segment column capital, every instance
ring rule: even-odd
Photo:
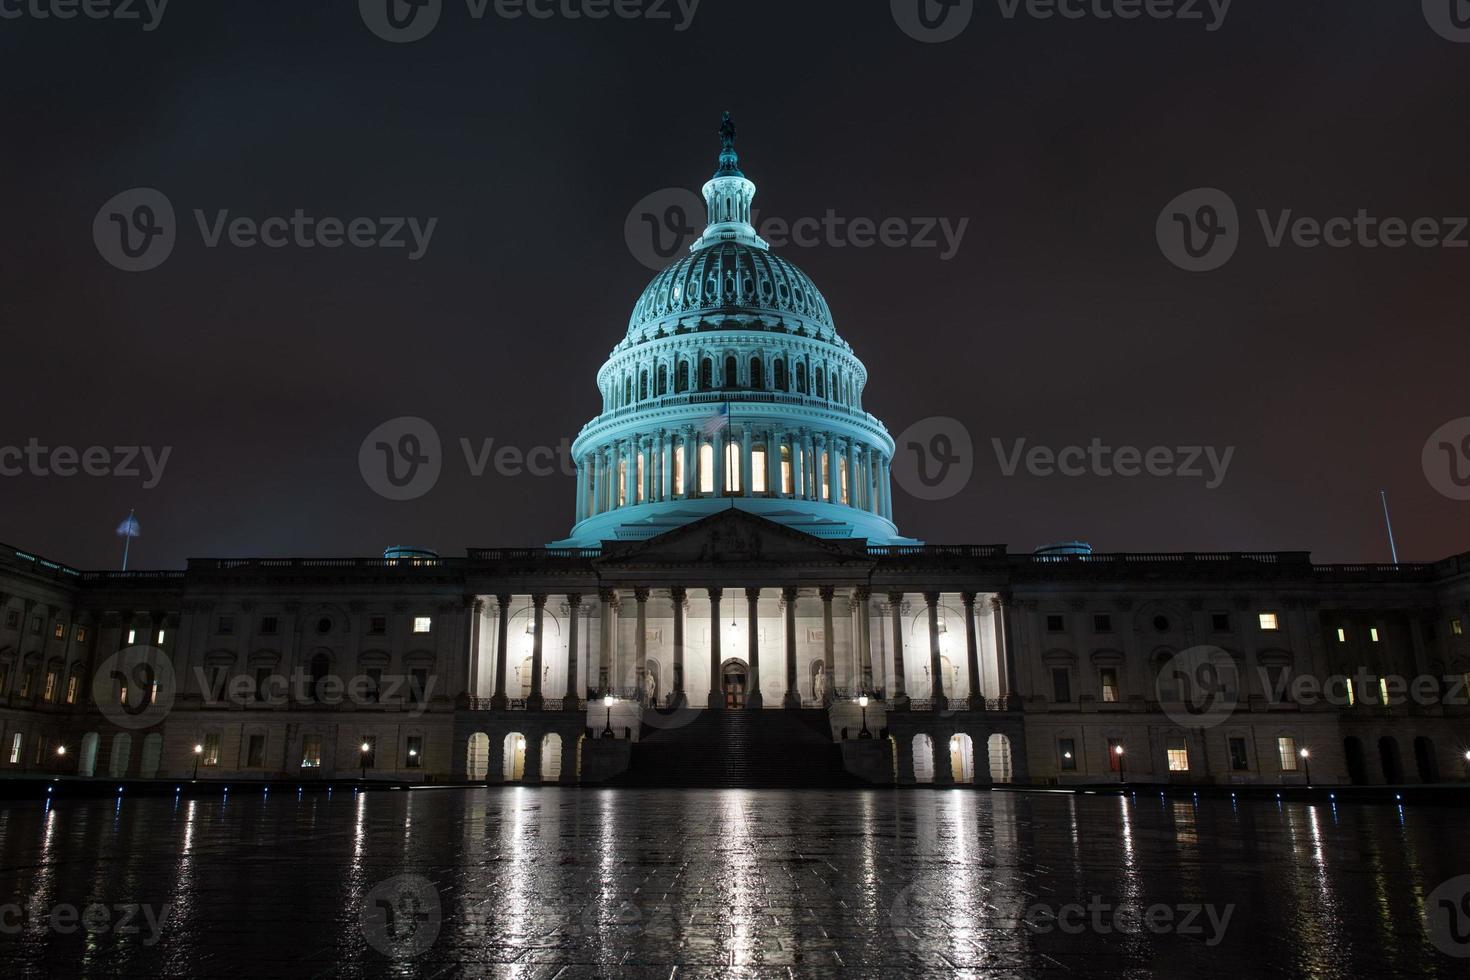
[[[936,606],[939,604],[941,593],[934,591],[925,591],[923,596],[927,604],[932,607]]]
[[[579,609],[583,597],[581,593],[568,593],[566,597],[569,607],[573,610]]]
[[[795,586],[784,586],[781,591],[783,599],[789,603],[794,601],[798,598],[799,588]]]
[[[599,601],[605,604],[610,604],[616,601],[616,590],[609,588],[602,588],[598,590],[598,597]]]
[[[531,598],[534,607],[539,609],[544,607],[548,599],[548,595],[543,593],[544,594],[533,594]]]
[[[861,602],[869,600],[872,594],[872,587],[863,585],[855,588],[853,593],[855,600]]]
[[[650,594],[650,590],[646,587],[635,587],[634,592],[635,600],[640,604],[646,603]]]
[[[719,587],[709,587],[706,589],[709,600],[713,602],[719,602],[723,595],[723,588]]]
[[[762,590],[759,588],[750,588],[748,587],[743,590],[748,601],[752,602],[760,599]]]
[[[820,586],[818,590],[821,599],[825,602],[830,602],[833,598],[835,594],[835,586]]]
[[[682,604],[687,599],[687,589],[682,586],[675,586],[670,589],[671,598],[674,602]]]
[[[977,599],[977,593],[973,592],[961,592],[961,598],[963,603],[967,609],[972,611]]]
[[[889,604],[896,609],[904,602],[905,593],[901,592],[888,592],[887,597]]]
[[[509,594],[497,594],[496,599],[503,613],[511,605],[513,597]]]
[[[1009,604],[1010,596],[1005,593],[999,593],[990,597],[990,604],[993,610],[1002,611]]]

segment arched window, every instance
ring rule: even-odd
[[[816,368],[815,377],[816,396],[820,398],[826,398],[826,393],[825,378],[823,368]]]
[[[633,393],[633,383],[631,375],[625,377],[624,388],[624,395],[623,404],[626,405],[632,403]]]
[[[640,401],[645,400],[649,397],[649,382],[647,370],[641,370],[639,377],[638,397]]]
[[[707,357],[701,360],[699,375],[699,386],[700,390],[710,390],[714,387],[713,380],[713,364],[711,359]]]
[[[806,368],[804,363],[798,362],[795,369],[797,392],[804,395],[807,393],[807,381]]]
[[[657,376],[656,395],[661,396],[668,394],[668,369],[666,365],[660,364],[657,369]]]
[[[779,358],[774,361],[773,367],[774,385],[776,390],[781,391],[787,391],[787,386],[786,369],[784,360]]]
[[[757,356],[750,359],[750,387],[759,390],[764,390],[765,386],[763,364],[760,358]]]
[[[730,388],[738,387],[738,363],[735,355],[729,355],[725,358],[724,367],[724,388]]]
[[[680,360],[676,368],[675,379],[675,393],[681,393],[688,391],[689,387],[689,362],[685,360]]]

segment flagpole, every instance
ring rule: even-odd
[[[125,526],[128,528],[128,533],[124,535],[125,539],[125,545],[122,563],[122,570],[126,571],[127,567],[130,544],[132,536],[132,528],[134,516],[134,510],[130,509],[129,516]]]
[[[1392,559],[1392,563],[1397,567],[1399,563],[1386,495],[1386,490],[1381,490],[1380,493],[1383,511],[1385,519]]]

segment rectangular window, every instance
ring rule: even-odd
[[[1342,626],[1336,629],[1337,641],[1340,643],[1346,643],[1346,630]]]
[[[56,672],[52,671],[47,671],[45,675],[43,694],[43,700],[49,702],[53,701],[56,698],[58,678]]]
[[[136,643],[136,629],[129,629],[127,633],[127,644],[131,646]]]
[[[1073,772],[1077,770],[1077,763],[1075,747],[1075,739],[1058,739],[1059,764],[1062,771]]]
[[[793,468],[790,446],[782,446],[780,450],[781,468],[780,478],[781,482],[781,494],[789,495],[793,494]]]
[[[1119,772],[1123,764],[1122,760],[1121,743],[1118,739],[1111,738],[1107,739],[1109,767],[1112,772]]]
[[[421,768],[423,764],[422,760],[423,750],[423,736],[408,736],[406,750],[406,767],[411,768]]]
[[[1190,767],[1187,745],[1181,742],[1176,742],[1167,747],[1167,756],[1168,768],[1170,772],[1188,772]]]
[[[358,744],[359,756],[360,756],[359,765],[365,768],[375,768],[376,736],[364,736]]]
[[[1378,628],[1370,628],[1370,641],[1377,644],[1380,640]]]
[[[19,764],[23,747],[23,734],[18,732],[13,735],[9,761],[11,765]]]
[[[382,635],[386,633],[387,620],[385,616],[371,616],[369,622],[369,633],[373,635]]]
[[[1456,618],[1451,621],[1452,634],[1458,636],[1463,635],[1463,622],[1460,618]]]
[[[220,758],[220,736],[216,733],[210,733],[205,735],[201,763],[206,766],[217,766]]]
[[[412,668],[410,672],[409,699],[411,703],[419,703],[423,701],[427,690],[428,682],[428,670],[424,668]]]
[[[260,633],[263,635],[275,635],[278,631],[278,617],[274,616],[264,616],[261,620]]]
[[[1352,678],[1346,678],[1346,689],[1348,706],[1352,707],[1356,705],[1356,692],[1354,682]]]
[[[65,633],[65,625],[59,622],[55,624],[53,634],[54,638],[58,640],[64,639]]]
[[[674,449],[672,466],[673,470],[674,494],[679,497],[685,495],[685,449],[682,445]]]
[[[1106,703],[1116,703],[1119,699],[1118,672],[1116,668],[1100,668],[1100,674],[1102,701]]]
[[[769,491],[767,473],[767,451],[763,446],[752,451],[751,482],[752,493],[765,493]]]
[[[724,489],[726,493],[742,493],[741,471],[742,467],[741,448],[736,442],[732,441],[726,444],[724,474]]]
[[[253,768],[263,767],[264,763],[265,736],[261,734],[251,734],[248,738],[247,745],[246,766]]]
[[[1380,677],[1378,681],[1379,700],[1382,705],[1389,706],[1389,696],[1386,678]]]
[[[418,634],[426,634],[431,632],[432,621],[431,617],[423,616],[415,616],[413,622],[413,633]]]
[[[1065,616],[1058,614],[1049,614],[1046,618],[1046,628],[1048,632],[1057,633],[1065,632]]]
[[[1054,701],[1058,703],[1070,703],[1070,671],[1066,668],[1052,668],[1052,677]]]
[[[1279,629],[1279,618],[1277,613],[1273,612],[1261,612],[1258,617],[1259,627],[1262,631],[1275,631]]]
[[[1110,614],[1095,614],[1093,618],[1094,620],[1094,631],[1097,633],[1111,633],[1113,628]]]
[[[1296,772],[1298,768],[1298,754],[1294,737],[1280,737],[1277,739],[1278,745],[1278,750],[1281,768],[1283,772]]]
[[[75,632],[75,639],[77,643],[85,643],[87,636],[87,632],[85,627],[78,627]]]
[[[699,446],[699,492],[707,495],[715,492],[714,480],[714,450],[712,445],[706,443]]]
[[[820,454],[819,461],[819,479],[820,485],[819,496],[822,501],[830,501],[829,455],[825,450]]]
[[[322,739],[320,735],[304,735],[303,740],[303,748],[301,764],[301,768],[320,768],[321,762]]]
[[[235,625],[233,616],[220,616],[217,621],[216,633],[220,635],[229,635],[233,634]]]
[[[65,699],[66,704],[75,704],[78,689],[79,679],[77,675],[73,674],[68,680]]]
[[[21,698],[28,697],[32,688],[35,670],[33,669],[27,669],[22,673],[20,689],[18,693]]]
[[[1231,771],[1246,771],[1248,767],[1246,740],[1242,737],[1231,737],[1228,741],[1228,748]]]
[[[644,502],[645,496],[645,470],[646,454],[640,450],[635,459],[635,500],[638,504]]]
[[[1212,631],[1222,633],[1230,631],[1230,617],[1228,613],[1212,613]]]

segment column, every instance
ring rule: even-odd
[[[747,656],[750,673],[750,689],[747,699],[747,708],[754,710],[763,708],[763,695],[760,685],[759,644],[759,601],[761,589],[748,587],[745,591],[747,602],[748,626],[748,643]]]
[[[981,686],[979,666],[978,641],[975,619],[976,593],[966,591],[962,596],[965,613],[966,625],[967,668],[969,692],[968,702],[970,710],[978,711],[984,709],[984,698]]]
[[[563,704],[564,711],[579,711],[580,692],[578,637],[581,602],[582,597],[579,593],[567,594],[569,613],[567,678]]]
[[[682,707],[685,701],[684,607],[687,593],[684,587],[672,587],[671,592],[673,619],[673,650],[674,654],[672,704],[676,707]]]
[[[579,461],[576,468],[576,498],[574,510],[575,521],[580,522],[584,516],[584,509],[586,478],[586,465]]]
[[[724,478],[725,452],[725,443],[728,426],[714,435],[711,440],[713,461],[713,485],[714,495],[718,497],[724,494],[725,483]]]
[[[464,664],[467,676],[465,689],[472,698],[480,696],[479,686],[480,668],[480,632],[484,609],[483,600],[467,595],[464,599],[464,607],[468,615],[464,633],[465,639],[465,655]],[[69,652],[76,630],[69,621],[66,636],[66,647]],[[68,678],[72,669],[71,659],[68,652],[65,660]],[[63,683],[68,682],[63,676]]]
[[[662,478],[659,496],[660,501],[668,501],[674,499],[673,486],[673,459],[675,451],[675,434],[671,433],[660,433],[660,453]]]
[[[742,466],[741,495],[745,497],[752,496],[753,470],[752,466],[754,431],[750,425],[745,425],[742,430],[740,438]]]
[[[810,500],[817,500],[820,496],[816,489],[820,471],[820,467],[816,450],[816,435],[808,431],[804,435],[804,472],[803,499]]]
[[[923,595],[927,604],[930,650],[931,697],[933,701],[933,710],[942,711],[947,709],[947,699],[943,693],[941,649],[939,631],[939,606],[940,594],[936,592],[928,592]]]
[[[721,653],[720,630],[721,623],[720,608],[722,589],[715,587],[707,589],[710,605],[710,689],[708,697],[707,708],[714,710],[723,709],[725,705],[720,674],[721,664]]]
[[[840,494],[840,487],[841,449],[840,440],[835,435],[828,438],[827,443],[827,472],[828,498],[830,503],[839,504],[841,499]]]
[[[637,476],[637,461],[638,449],[636,440],[628,440],[623,443],[622,454],[624,465],[624,506],[631,506],[636,502]]]
[[[1011,690],[1011,684],[1006,644],[1005,628],[1003,617],[1003,603],[1000,597],[996,595],[991,601],[1000,694],[1008,701]],[[1008,703],[1004,706],[1009,709]]]
[[[543,667],[544,607],[548,596],[542,595],[532,595],[533,611],[533,638],[531,690],[527,702],[527,710],[540,711],[544,704],[542,688]]]
[[[894,689],[889,695],[900,710],[906,710],[909,700],[906,690],[905,672],[903,658],[903,641],[902,608],[904,594],[900,592],[893,592],[888,594],[892,622]]]
[[[871,617],[870,604],[871,589],[865,586],[859,586],[855,591],[854,601],[857,608],[857,620],[858,632],[857,636],[859,660],[861,675],[861,687],[859,693],[873,690],[875,686],[871,646]]]
[[[893,516],[891,473],[891,460],[883,459],[880,474],[880,487],[882,495],[883,516],[891,521]]]
[[[860,493],[861,481],[861,468],[859,463],[861,451],[855,440],[849,439],[847,445],[849,505],[855,508],[860,507],[863,497]]]
[[[797,678],[796,645],[796,619],[795,614],[798,589],[790,586],[783,588],[783,595],[785,616],[786,690],[783,700],[783,707],[789,709],[800,709],[801,699]]]
[[[506,686],[508,647],[508,624],[512,597],[507,594],[500,594],[496,596],[499,607],[499,617],[497,627],[497,640],[494,693],[491,700],[492,710],[503,711],[509,708]]]
[[[792,498],[800,500],[805,498],[805,470],[807,457],[805,453],[803,435],[799,432],[793,432],[790,436],[792,467]]]
[[[613,685],[612,663],[613,621],[612,617],[614,594],[612,589],[599,590],[599,671],[598,688],[605,694],[609,692]]]
[[[637,699],[641,702],[645,699],[646,687],[644,681],[647,660],[646,653],[647,630],[646,625],[646,611],[649,589],[635,587],[636,615],[635,653],[636,661],[633,677],[637,690]]]
[[[833,601],[835,589],[830,586],[821,586],[818,591],[822,602],[823,620],[823,654],[828,683],[826,688],[829,696],[825,699],[831,701],[830,694],[834,688],[846,690],[846,671],[838,672],[834,659],[835,644],[834,635]]]

